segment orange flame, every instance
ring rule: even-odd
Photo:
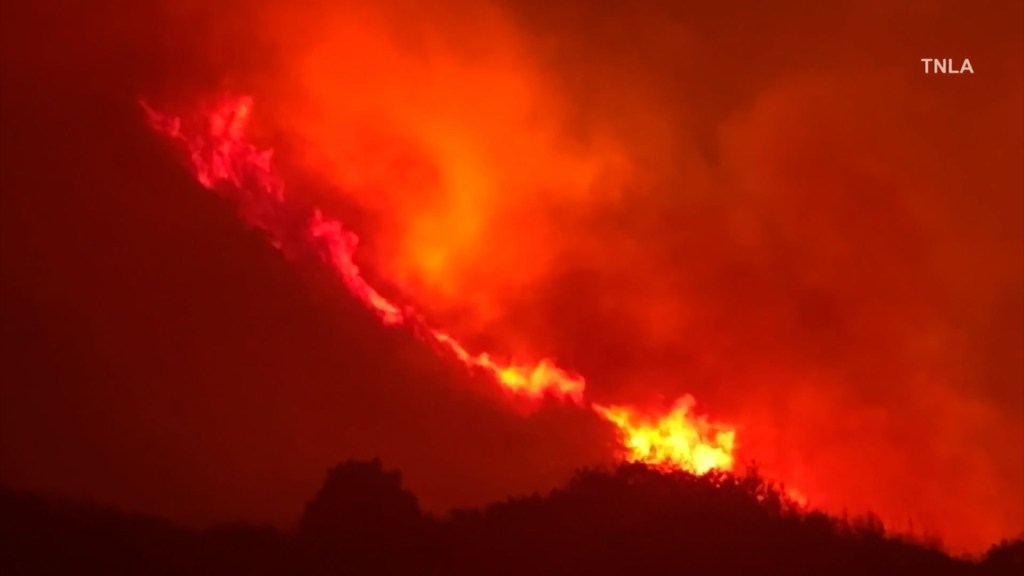
[[[571,399],[577,403],[582,403],[585,382],[582,376],[568,372],[560,368],[550,360],[545,359],[533,365],[521,365],[513,364],[502,366],[494,361],[488,353],[471,354],[456,340],[446,333],[434,329],[431,334],[436,341],[444,346],[465,364],[484,370],[509,390],[533,398],[539,398],[549,393]]]
[[[208,114],[205,133],[185,135],[180,118],[164,116],[143,104],[151,125],[156,129],[187,144],[197,180],[208,189],[219,190],[223,182],[231,185],[247,223],[268,232],[277,245],[282,241],[274,237],[282,232],[278,220],[285,202],[285,189],[282,180],[272,171],[272,150],[260,150],[245,140],[245,130],[250,120],[253,102],[249,96],[226,101]],[[326,260],[335,270],[347,288],[387,325],[402,324],[405,315],[396,305],[385,298],[363,278],[353,259],[359,238],[343,227],[340,222],[325,218],[315,210],[310,219],[308,232]]]
[[[227,99],[206,114],[204,125],[184,130],[181,118],[164,115],[143,104],[152,128],[186,145],[196,178],[203,186],[234,199],[246,224],[264,230],[277,248],[282,249],[288,235],[286,214],[295,212],[287,203],[284,183],[272,168],[272,151],[259,149],[245,139],[245,130],[249,123],[253,104],[250,97]],[[421,315],[388,299],[367,282],[354,260],[359,238],[340,222],[315,209],[308,216],[305,223],[308,240],[333,269],[348,290],[386,325],[407,325],[420,335],[436,343],[467,367],[487,374],[509,392],[533,400],[553,397],[584,405],[585,380],[582,376],[561,368],[548,358],[535,363],[501,363],[487,353],[471,353],[453,335],[429,326]],[[676,468],[700,475],[714,469],[730,470],[733,464],[734,430],[709,423],[705,418],[692,415],[693,398],[686,396],[668,414],[655,418],[642,418],[631,408],[588,405],[594,412],[619,428],[627,459],[665,468]]]
[[[656,467],[685,470],[699,475],[714,469],[728,470],[732,468],[735,433],[733,429],[711,424],[705,418],[695,416],[690,413],[694,403],[692,396],[683,396],[667,414],[656,417],[643,417],[630,408],[620,406],[606,407],[594,405],[594,410],[618,427],[622,438],[627,460],[646,463]]]
[[[362,276],[353,259],[358,243],[358,236],[342,227],[341,223],[324,217],[319,210],[315,210],[309,225],[310,236],[321,243],[323,256],[328,263],[332,265],[345,284],[355,296],[377,314],[385,325],[394,325],[403,323],[407,316],[395,305],[370,286]]]

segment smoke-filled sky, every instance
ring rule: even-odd
[[[3,321],[0,479],[9,484],[88,497],[197,523],[239,518],[291,522],[327,467],[339,459],[380,455],[433,510],[551,488],[577,467],[612,460],[613,431],[590,414],[556,402],[525,410],[402,331],[383,328],[314,261],[289,262],[234,216],[234,208],[194,183],[176,150],[147,129],[138,99],[182,110],[229,91],[254,96],[254,137],[273,149],[294,194],[344,219],[362,238],[361,264],[368,278],[478,348],[521,358],[550,357],[587,376],[588,394],[597,401],[664,409],[683,393],[694,394],[701,412],[737,428],[738,454],[830,510],[875,511],[895,527],[942,537],[951,547],[975,549],[1024,530],[1024,14],[1019,2],[862,2],[845,8],[811,1],[724,7],[711,2],[641,2],[599,9],[589,2],[310,2],[298,8],[283,0],[236,0],[209,7],[199,0],[142,6],[126,1],[3,7],[0,262]],[[974,75],[925,75],[923,57],[971,59]]]

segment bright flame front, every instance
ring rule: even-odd
[[[656,467],[685,470],[700,475],[713,469],[730,470],[734,462],[733,452],[735,441],[735,429],[712,424],[704,418],[690,413],[695,402],[691,396],[683,396],[667,414],[656,416],[645,416],[630,408],[621,406],[606,407],[594,405],[594,410],[618,427],[627,460],[645,463]]]

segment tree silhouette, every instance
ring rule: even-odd
[[[299,523],[298,535],[306,556],[315,559],[309,566],[312,572],[339,570],[380,573],[407,568],[416,563],[426,563],[427,519],[421,511],[416,496],[402,487],[401,474],[397,471],[385,471],[379,458],[368,461],[347,461],[330,469],[323,484],[315,496],[306,506]]]

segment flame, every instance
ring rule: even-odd
[[[493,360],[488,353],[471,354],[456,340],[446,333],[439,330],[434,330],[430,333],[436,341],[444,346],[457,358],[467,365],[486,371],[495,379],[509,390],[536,399],[550,393],[570,399],[577,403],[582,403],[585,381],[582,376],[561,369],[549,359],[544,359],[534,365],[522,364],[511,364],[503,366]]]
[[[730,470],[734,462],[735,429],[709,423],[706,418],[694,416],[691,411],[695,401],[688,395],[679,399],[666,414],[654,417],[645,416],[630,408],[621,406],[606,407],[594,404],[593,409],[616,426],[621,434],[626,460],[642,462],[655,467],[684,470],[700,475],[713,469]]]
[[[693,397],[685,396],[666,414],[652,418],[641,417],[634,409],[622,406],[607,407],[585,402],[586,381],[582,376],[559,367],[551,358],[532,363],[502,363],[488,353],[472,353],[450,333],[429,326],[422,315],[385,297],[364,278],[355,260],[359,239],[338,220],[313,209],[303,217],[305,239],[333,269],[345,287],[387,326],[404,325],[441,348],[469,369],[485,373],[505,390],[516,396],[537,401],[552,397],[587,407],[620,429],[626,459],[658,467],[679,469],[701,475],[713,469],[730,470],[733,464],[734,429],[710,424],[705,418],[692,415]],[[204,115],[204,123],[186,128],[180,118],[164,115],[143,103],[150,125],[156,130],[186,145],[196,179],[205,187],[234,200],[245,222],[267,233],[274,246],[283,250],[295,239],[290,227],[296,207],[287,200],[284,182],[272,168],[272,150],[261,150],[246,140],[245,131],[251,119],[253,100],[249,97],[226,99]]]
[[[208,113],[205,133],[185,134],[180,118],[165,116],[142,103],[152,127],[163,133],[186,144],[197,180],[206,188],[237,195],[236,200],[248,224],[267,231],[279,249],[284,231],[282,217],[286,204],[284,183],[272,169],[272,150],[260,150],[245,140],[245,130],[250,121],[253,103],[251,96],[226,100]],[[335,220],[324,217],[318,210],[314,210],[309,219],[308,232],[313,244],[319,248],[326,262],[332,266],[346,287],[387,325],[402,324],[406,316],[399,307],[384,297],[365,280],[353,259],[358,243],[358,237]],[[221,188],[224,183],[231,184],[230,189]]]
[[[354,261],[354,256],[358,243],[358,237],[353,233],[342,226],[340,222],[324,217],[319,210],[315,210],[309,224],[309,235],[320,244],[322,256],[333,267],[350,291],[361,301],[377,314],[385,325],[401,324],[406,320],[406,316],[399,307],[387,299],[365,281]]]

